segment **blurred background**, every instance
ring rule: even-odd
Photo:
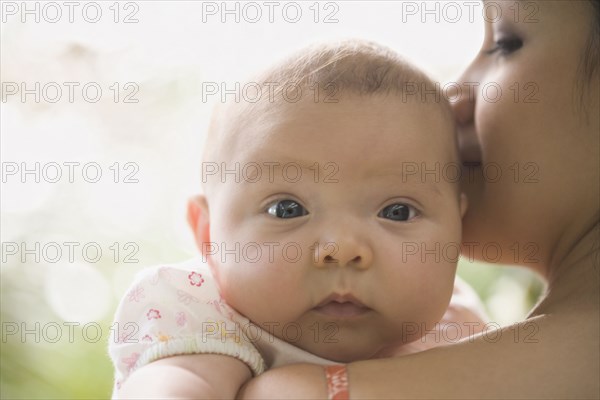
[[[457,2],[453,9],[447,2],[427,2],[429,14],[423,12],[423,2],[382,1],[316,2],[202,2],[183,1],[87,2],[3,2],[2,7],[0,70],[2,84],[1,123],[2,190],[1,195],[1,312],[2,328],[0,380],[2,399],[109,398],[112,387],[112,369],[107,351],[112,316],[117,303],[138,270],[151,265],[183,261],[197,254],[185,221],[186,198],[199,191],[201,146],[211,109],[218,96],[202,98],[203,82],[232,82],[306,44],[334,38],[358,37],[386,44],[427,70],[437,82],[453,82],[479,49],[483,35],[482,8]],[[524,317],[544,287],[537,278],[527,270],[460,261],[459,274],[478,291],[492,320],[507,325]]]

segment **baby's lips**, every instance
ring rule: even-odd
[[[333,301],[320,306],[315,308],[316,311],[330,317],[337,318],[342,318],[355,317],[364,314],[370,310],[367,306],[360,306],[356,304],[349,302],[343,302],[341,303]]]
[[[365,305],[359,300],[351,294],[340,295],[342,294],[333,293],[327,297],[316,306],[314,308],[315,311],[331,317],[344,318],[358,316],[370,311],[371,309]]]

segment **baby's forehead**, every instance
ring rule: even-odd
[[[401,97],[392,94],[362,95],[352,94],[341,97],[337,103],[322,103],[307,101],[294,103],[256,104],[235,103],[219,111],[213,124],[211,147],[206,149],[203,162],[223,171],[227,170],[252,180],[257,171],[261,171],[263,184],[267,177],[295,176],[299,174],[304,177],[327,176],[335,171],[335,177],[341,181],[369,185],[381,179],[385,182],[410,182],[414,180],[430,180],[431,173],[423,178],[416,172],[447,169],[460,170],[453,119],[440,104],[403,101]],[[205,184],[205,192],[215,188],[215,184],[222,181],[213,179]],[[441,182],[429,182],[437,187]]]
[[[239,158],[241,154],[251,153],[253,157],[276,152],[281,147],[297,153],[308,148],[301,145],[308,141],[314,145],[308,149],[327,148],[333,152],[343,151],[349,145],[362,145],[366,151],[374,151],[378,149],[385,152],[389,146],[409,145],[431,153],[433,149],[443,147],[447,150],[454,148],[455,140],[453,117],[446,112],[444,107],[434,102],[407,101],[396,94],[382,94],[360,95],[351,93],[340,97],[338,101],[329,103],[319,102],[308,99],[293,103],[283,102],[266,104],[234,104],[219,115],[221,129],[212,133],[221,136],[214,141],[219,143],[218,147],[227,159]],[[328,140],[331,135],[335,140]]]
[[[339,120],[368,120],[371,125],[375,125],[386,120],[397,122],[401,125],[410,120],[413,125],[447,127],[442,133],[454,134],[454,118],[445,105],[437,101],[421,101],[390,93],[378,94],[359,94],[351,92],[347,92],[338,97],[332,102],[315,101],[311,96],[304,97],[301,101],[291,103],[283,100],[253,104],[236,103],[233,107],[229,108],[219,117],[230,122],[230,132],[220,132],[224,134],[230,133],[242,135],[251,127],[255,125],[265,130],[284,125],[297,125],[310,126],[321,123],[328,122],[342,122]]]

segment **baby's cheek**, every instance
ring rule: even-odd
[[[229,266],[221,274],[220,286],[222,295],[225,301],[245,316],[254,321],[261,321],[265,318],[279,318],[279,309],[284,302],[285,298],[292,295],[283,278],[283,272],[269,265],[241,264],[234,266]]]
[[[399,314],[397,319],[412,322],[427,321],[441,317],[451,297],[456,267],[454,263],[441,261],[436,263],[433,254],[430,260],[420,260],[411,264],[405,264],[396,270],[396,274],[386,273],[387,279],[380,292],[390,308]]]
[[[426,278],[426,282],[422,286],[422,294],[419,300],[424,308],[423,312],[427,319],[432,322],[437,322],[443,315],[449,303],[453,291],[455,271],[456,269],[455,264],[442,262],[436,265],[433,265]]]
[[[230,305],[239,310],[244,301],[252,301],[254,294],[254,290],[249,290],[252,286],[252,275],[244,271],[244,267],[240,265],[221,265],[216,270],[215,276],[217,281],[222,298]]]

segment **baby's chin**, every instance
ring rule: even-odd
[[[358,348],[351,343],[341,345],[341,343],[330,343],[326,344],[322,344],[319,349],[309,349],[310,352],[322,358],[333,361],[343,363],[347,363],[374,358],[379,358],[377,356],[381,350],[380,349],[366,348],[364,349]]]
[[[425,343],[420,340],[415,340],[414,342],[403,344],[399,344],[388,346],[384,348],[378,352],[372,357],[370,357],[374,359],[379,358],[387,358],[407,355],[427,350],[433,347],[430,343]]]
[[[386,349],[392,347],[397,347],[392,344],[387,344],[383,343],[377,338],[365,338],[346,338],[332,339],[328,342],[317,342],[311,341],[307,343],[297,343],[296,345],[313,354],[322,358],[333,361],[342,363],[346,363],[374,358],[380,358],[379,355]]]

